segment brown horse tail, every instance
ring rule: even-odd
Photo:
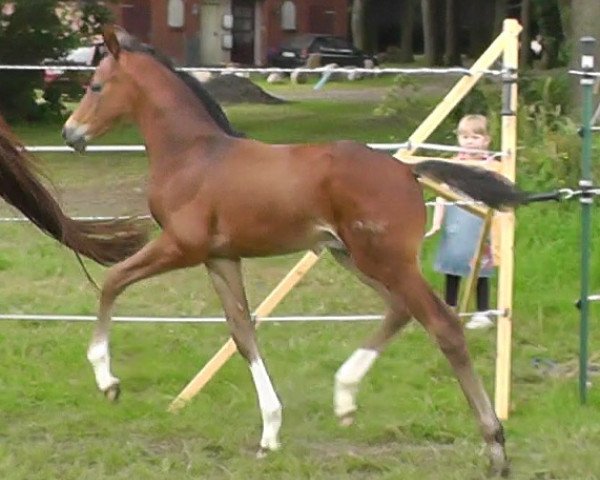
[[[34,157],[28,154],[23,146],[11,133],[0,127],[0,196],[23,213],[31,222],[44,232],[77,253],[81,254],[103,265],[110,265],[125,259],[137,251],[146,243],[147,233],[138,221],[132,220],[104,221],[81,221],[72,219],[64,214],[58,203],[41,181],[42,176],[37,169]]]
[[[502,175],[483,168],[436,160],[426,160],[412,165],[413,170],[415,174],[436,180],[462,192],[473,199],[484,203],[493,209],[502,209],[517,206],[528,202],[528,194],[520,190],[511,182]]]

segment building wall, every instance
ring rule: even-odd
[[[297,19],[297,29],[292,31],[284,31],[281,27],[281,6],[284,0],[263,0],[261,14],[263,21],[261,62],[265,63],[268,52],[280,45],[283,40],[297,33],[328,33],[345,38],[348,38],[349,20],[348,0],[295,0]]]
[[[198,63],[198,39],[200,2],[192,0],[183,0],[184,6],[184,23],[182,28],[172,28],[167,23],[167,16],[168,0],[122,0],[119,4],[111,6],[117,23],[130,30],[126,20],[133,18],[135,23],[135,17],[149,15],[149,30],[145,36],[136,32],[141,39],[155,46],[163,53],[171,58],[179,65],[192,65]]]
[[[220,25],[211,32],[201,32],[202,4],[219,5],[221,16],[231,12],[231,0],[183,0],[185,8],[184,24],[182,28],[172,28],[167,25],[167,16],[168,0],[122,0],[120,4],[111,6],[117,23],[130,30],[124,19],[141,28],[140,19],[149,17],[148,24],[148,32],[137,32],[139,37],[155,46],[162,52],[170,57],[179,65],[195,66],[203,64],[201,56],[203,35],[216,35],[221,38],[231,32]],[[329,33],[346,38],[348,34],[348,0],[295,0],[297,20],[296,29],[292,31],[284,31],[281,27],[281,6],[284,0],[256,0],[255,27],[255,63],[265,65],[268,52],[278,46],[285,38],[298,33]],[[226,64],[231,59],[230,51],[219,47],[213,58],[219,63]],[[123,13],[125,9],[130,9],[128,13]]]

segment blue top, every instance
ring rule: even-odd
[[[484,220],[457,205],[445,205],[444,216],[442,226],[442,235],[433,268],[440,273],[464,277],[468,276],[471,270],[470,264],[474,256],[483,226]],[[494,269],[490,246],[488,240],[481,259],[480,277],[492,277]]]

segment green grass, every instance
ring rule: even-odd
[[[97,391],[85,355],[91,324],[2,321],[0,332],[0,478],[9,480],[66,479],[474,479],[485,478],[485,460],[475,422],[446,363],[421,328],[413,324],[393,343],[365,379],[359,397],[360,409],[356,424],[351,429],[339,429],[331,411],[332,381],[335,370],[375,327],[373,323],[267,324],[260,329],[259,338],[268,366],[284,405],[283,450],[261,462],[252,458],[260,433],[260,418],[247,365],[236,355],[197,398],[177,416],[164,411],[171,400],[228,337],[225,325],[114,325],[112,340],[113,371],[121,378],[124,392],[119,405],[108,405]],[[599,479],[600,461],[596,452],[600,438],[599,379],[593,376],[588,406],[579,406],[576,377],[547,375],[531,363],[536,357],[551,360],[567,368],[578,358],[578,316],[572,302],[579,296],[579,204],[535,205],[518,210],[514,307],[513,378],[510,419],[505,424],[514,479]],[[86,282],[73,256],[27,225],[3,225],[0,242],[2,312],[92,314],[96,308],[96,293]],[[401,121],[370,116],[371,108],[313,102],[271,107],[238,106],[227,108],[235,125],[254,137],[273,142],[318,141],[344,137],[367,141],[394,141],[404,139],[425,113],[414,111]],[[143,188],[147,161],[140,155],[44,155],[45,165],[71,212],[128,211],[134,207],[115,203],[127,188]],[[167,274],[131,287],[118,301],[116,315],[211,316],[222,313],[202,268]],[[326,255],[275,311],[275,315],[381,313],[381,302]],[[255,307],[301,255],[247,261],[244,268],[250,303]],[[490,394],[494,384],[495,331],[467,333],[471,354]],[[59,143],[58,126],[38,127],[22,125],[17,128],[28,144]],[[428,278],[440,290],[441,278],[430,270],[436,240],[426,240],[422,259]],[[592,306],[591,352],[599,359],[600,339],[596,328],[597,306]],[[597,291],[600,256],[595,245],[592,256],[592,289]],[[138,143],[129,128],[104,141]],[[102,280],[104,269],[88,263],[95,278]],[[593,237],[600,238],[600,223],[593,222]]]

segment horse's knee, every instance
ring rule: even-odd
[[[254,340],[254,333],[241,330],[242,329],[233,328],[231,332],[232,339],[236,345],[238,352],[250,363],[258,357],[258,349],[255,341]]]
[[[118,264],[108,270],[104,281],[102,285],[101,290],[100,296],[102,301],[109,301],[115,298],[124,290],[125,286],[122,280],[123,275],[121,270]]]

